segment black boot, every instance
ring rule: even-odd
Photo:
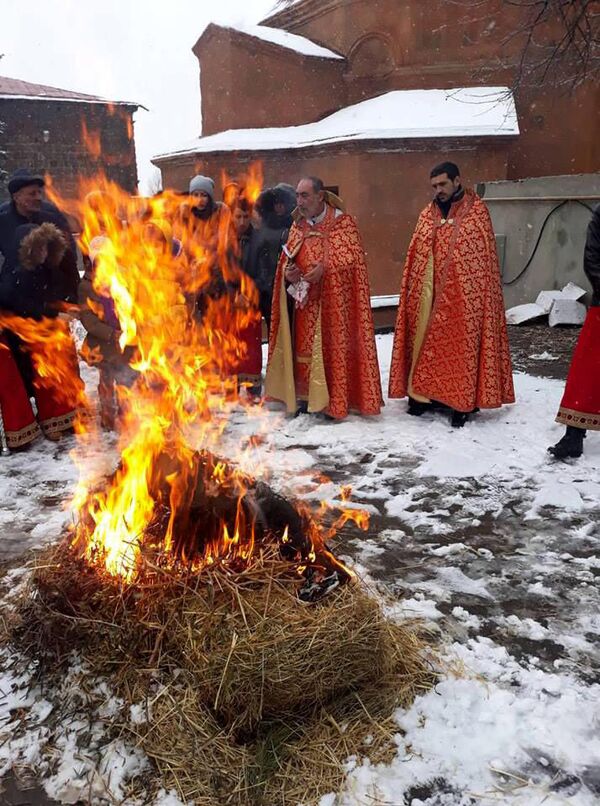
[[[469,413],[465,412],[461,412],[456,410],[452,410],[451,425],[454,428],[461,428],[465,425],[469,418]]]
[[[408,403],[407,414],[414,416],[420,416],[428,410],[431,406],[431,404],[415,400],[409,396],[408,399]]]
[[[562,438],[555,445],[548,448],[548,452],[552,454],[556,459],[577,458],[581,456],[583,452],[583,440],[586,435],[586,430],[571,426],[567,426],[566,431]]]
[[[307,414],[308,412],[308,401],[300,401],[297,409],[295,413],[294,414],[294,418],[295,418],[303,414]]]

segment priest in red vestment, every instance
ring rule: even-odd
[[[409,413],[418,416],[437,403],[452,409],[452,426],[462,427],[471,413],[483,408],[496,408],[515,401],[499,266],[494,235],[488,210],[482,201],[473,191],[463,189],[458,168],[454,163],[446,162],[431,170],[431,183],[436,197],[420,214],[409,248],[403,275],[390,372],[389,394],[391,398],[409,397]]]
[[[556,420],[566,426],[566,432],[559,442],[548,449],[557,459],[578,458],[583,453],[583,441],[587,430],[600,431],[600,205],[594,212],[588,228],[584,256],[584,270],[593,288],[592,302],[576,346],[568,376],[565,390]]]
[[[344,212],[341,200],[326,191],[320,178],[310,177],[301,180],[297,188],[298,205],[288,239],[281,256],[275,277],[268,361],[265,385],[265,396],[284,402],[289,413],[321,412],[333,419],[344,419],[351,411],[366,415],[378,415],[383,404],[371,306],[369,284],[364,252],[355,220]]]

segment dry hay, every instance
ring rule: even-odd
[[[246,571],[232,576],[219,569],[191,577],[148,567],[135,586],[126,586],[98,572],[63,546],[40,556],[28,590],[17,607],[18,621],[10,636],[12,644],[47,663],[46,669],[57,671],[75,648],[96,674],[109,677],[111,683],[129,702],[145,701],[151,719],[144,727],[129,725],[125,728],[156,764],[163,785],[174,787],[185,802],[191,800],[203,806],[313,802],[344,785],[344,761],[350,756],[388,762],[396,754],[394,709],[408,704],[435,681],[422,639],[410,628],[386,620],[379,604],[358,585],[342,587],[317,606],[301,606],[295,596],[297,581],[289,577],[290,566],[272,554],[259,557]]]

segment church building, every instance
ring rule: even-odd
[[[569,93],[551,83],[512,90],[522,48],[522,38],[509,36],[522,22],[523,9],[500,0],[482,0],[477,3],[431,0],[281,0],[275,11],[258,26],[230,27],[209,24],[193,48],[200,64],[202,136],[189,143],[173,144],[173,151],[154,158],[163,173],[163,185],[185,190],[191,176],[198,171],[220,179],[222,169],[233,178],[258,159],[263,163],[266,187],[283,181],[294,185],[303,174],[318,175],[343,198],[349,211],[357,217],[367,253],[374,307],[382,309],[395,304],[406,250],[418,213],[430,199],[429,170],[445,158],[459,163],[465,184],[475,186],[488,181],[595,171],[600,163],[600,145],[595,134],[600,113],[599,89],[592,81]]]

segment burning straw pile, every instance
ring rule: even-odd
[[[200,575],[144,565],[134,584],[124,584],[76,555],[65,543],[40,555],[28,590],[20,602],[10,638],[12,644],[39,661],[43,680],[62,673],[75,649],[96,675],[103,678],[129,703],[142,703],[149,720],[143,724],[120,726],[155,761],[160,785],[176,789],[183,800],[207,805],[236,804],[310,803],[343,785],[343,763],[349,756],[368,757],[374,762],[390,760],[395,754],[393,710],[409,703],[434,680],[423,654],[423,644],[412,630],[386,620],[377,601],[356,585],[344,585],[317,606],[301,606],[296,597],[297,580],[276,550],[265,548],[239,573],[227,572],[222,566],[204,569]]]

